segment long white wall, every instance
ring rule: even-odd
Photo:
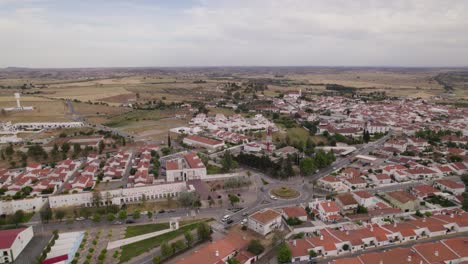
[[[137,202],[142,200],[143,194],[147,200],[153,200],[176,196],[181,192],[187,191],[187,186],[185,182],[178,182],[172,183],[137,187],[104,191],[100,191],[102,203],[104,203],[108,200],[113,204],[120,205],[120,204]],[[54,196],[50,196],[49,199],[50,207],[55,208],[73,206],[93,206],[93,192],[85,192],[87,193],[70,194]]]
[[[22,210],[26,212],[33,212],[33,211],[37,212],[40,210],[47,200],[47,198],[39,197],[35,197],[37,198],[29,198],[17,200],[1,201],[0,202],[0,214],[12,214],[19,210]]]

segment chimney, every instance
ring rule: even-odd
[[[380,259],[379,264],[383,264],[383,260],[381,260]]]
[[[393,226],[396,228],[397,227],[397,223],[395,221]]]
[[[349,235],[349,231],[347,229],[346,234],[347,235]]]
[[[293,240],[293,245],[295,248],[296,244],[296,240]]]
[[[323,235],[320,235],[320,240],[323,240],[324,239]]]
[[[407,261],[410,262],[412,261],[412,258],[410,254],[407,258]]]
[[[426,222],[426,218],[424,217],[422,220],[422,222]]]
[[[452,214],[454,213],[450,214],[450,218],[454,218],[454,214]]]
[[[434,253],[435,256],[439,256],[439,251],[437,249]]]
[[[330,207],[330,202],[327,202],[327,207]]]
[[[218,257],[219,257],[219,251],[217,249],[215,252],[215,256]]]

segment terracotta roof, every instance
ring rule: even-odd
[[[436,242],[419,244],[414,245],[413,247],[423,258],[431,263],[442,263],[445,261],[451,260],[458,259],[458,256],[454,253],[445,245],[439,241]]]
[[[192,135],[188,136],[184,139],[188,139],[190,140],[199,142],[210,145],[217,145],[222,144],[224,143],[220,141],[207,138],[198,136],[196,135]]]
[[[18,229],[1,230],[0,233],[0,249],[9,249],[12,245],[16,239],[17,236],[27,228],[16,228]]]
[[[351,205],[353,205],[358,204],[353,195],[349,193],[345,193],[347,194],[343,194],[337,195],[335,199],[339,200],[344,206]]]
[[[200,264],[208,264],[225,263],[221,261],[233,252],[237,251],[247,246],[249,241],[242,238],[238,233],[230,232],[227,236],[219,240],[214,241],[206,244],[200,248],[192,252],[189,256],[181,258],[174,263],[177,264],[191,264],[195,263]]]
[[[386,193],[387,195],[400,202],[401,203],[406,203],[412,201],[417,200],[417,198],[405,191],[392,191],[394,192],[390,192]]]
[[[257,212],[250,216],[250,217],[258,222],[260,222],[264,224],[268,223],[281,216],[282,215],[278,212],[272,209],[268,209],[261,211]]]
[[[465,185],[461,183],[456,182],[451,180],[446,179],[443,179],[435,181],[440,184],[450,188],[453,189],[465,188]]]
[[[299,217],[307,216],[307,213],[303,207],[297,206],[292,206],[294,207],[289,207],[281,208],[285,214],[286,214],[288,218]]]

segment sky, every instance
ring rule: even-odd
[[[212,66],[382,66],[425,67],[468,66],[468,0],[248,0],[152,0],[0,0],[0,67],[23,67],[46,68],[81,67]]]

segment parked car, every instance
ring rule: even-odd
[[[233,223],[234,221],[232,219],[228,219],[226,222],[227,225],[228,223],[228,225]]]
[[[162,214],[160,213],[165,213],[165,210],[163,209],[158,212],[159,213]]]
[[[230,215],[226,215],[222,217],[224,218],[221,219],[222,222],[226,222],[226,221],[230,220]]]
[[[83,217],[79,217],[74,220],[78,221],[82,221],[86,219]]]
[[[130,220],[126,220],[126,224],[131,224],[136,223],[134,222],[136,221],[132,220],[128,219]]]
[[[246,216],[248,216],[248,214],[249,213],[245,212],[241,215],[245,217]]]
[[[277,200],[277,197],[273,195],[272,195],[269,197],[273,200]]]
[[[120,221],[114,221],[113,224],[116,225],[120,225],[123,223]]]
[[[247,224],[247,219],[245,218],[241,221],[241,225],[243,225]]]

